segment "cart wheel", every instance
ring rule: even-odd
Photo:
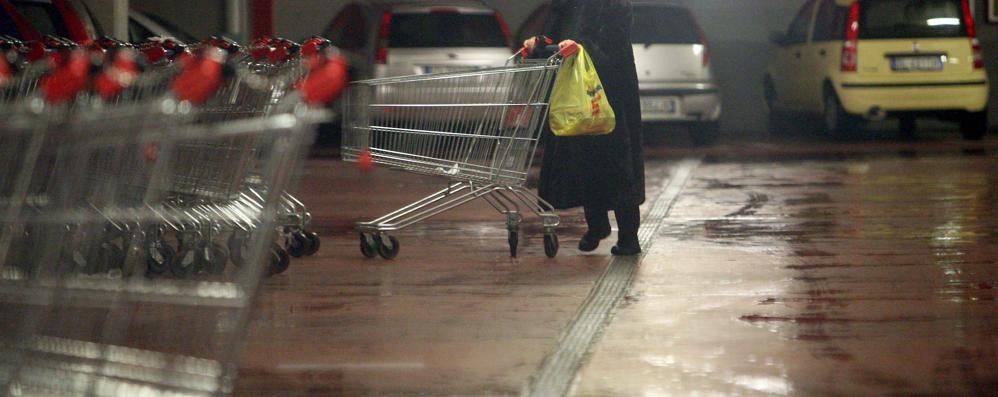
[[[176,250],[170,244],[161,238],[150,243],[147,249],[146,257],[147,275],[156,275],[164,273],[168,268],[176,255]]]
[[[380,237],[376,237],[378,244],[377,250],[380,256],[385,259],[394,259],[397,255],[400,250],[400,246],[398,241],[396,237],[392,236],[387,236],[387,242],[384,238]]]
[[[171,273],[176,277],[181,278],[186,278],[193,274],[203,259],[202,254],[203,251],[196,247],[182,246],[170,264]]]
[[[70,275],[78,272],[84,269],[87,263],[86,257],[79,248],[74,246],[75,245],[71,241],[70,246],[64,248],[59,262],[59,266],[57,273],[61,275]]]
[[[554,233],[549,233],[544,235],[544,247],[545,255],[549,258],[553,258],[556,256],[559,249],[559,243],[557,235]]]
[[[136,270],[143,267],[147,256],[145,245],[140,242],[132,243],[138,239],[134,236],[128,235],[123,241],[123,247],[125,248],[125,252],[123,256],[124,261],[122,271],[122,277],[131,277],[135,274]]]
[[[379,244],[377,240],[372,236],[365,233],[360,233],[360,248],[362,255],[366,258],[372,258],[377,255],[378,251]]]
[[[110,275],[115,274],[120,275],[122,269],[124,264],[124,258],[123,251],[117,245],[112,242],[105,241],[101,243],[98,248],[97,255],[91,267],[97,273],[104,273]]]
[[[31,250],[32,244],[28,241],[15,241],[10,245],[6,261],[2,262],[15,267],[26,273],[30,273],[30,271],[34,266],[33,256]]]
[[[508,232],[508,239],[510,254],[511,257],[515,258],[517,255],[518,244],[519,238],[519,234],[517,230],[509,229]]]
[[[229,257],[232,263],[237,267],[241,267],[247,260],[245,256],[249,253],[248,245],[250,237],[246,232],[233,232],[230,237],[228,243]]]
[[[305,231],[303,234],[309,242],[308,247],[304,254],[307,256],[311,256],[317,253],[320,247],[321,243],[319,236],[314,232],[309,231]]]
[[[272,248],[270,258],[271,260],[269,269],[270,271],[270,275],[280,274],[284,272],[289,268],[290,262],[290,258],[287,251],[275,243]]]
[[[220,244],[213,242],[205,246],[202,251],[205,256],[205,262],[208,272],[215,275],[219,275],[223,273],[229,257],[227,250]]]
[[[293,257],[298,258],[304,256],[310,248],[310,242],[303,232],[293,232],[287,239],[287,252]]]

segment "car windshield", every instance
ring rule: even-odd
[[[694,44],[699,43],[698,28],[691,14],[685,9],[673,7],[663,7],[651,6],[647,7],[635,6],[633,11],[632,42],[638,44]]]
[[[392,16],[390,46],[396,48],[447,47],[507,47],[505,36],[497,18],[492,14],[470,14],[454,12],[433,12],[431,13],[410,13],[396,14]]]
[[[876,39],[909,38],[954,37],[966,36],[967,32],[963,22],[963,15],[962,4],[960,0],[868,0],[862,2],[859,38]]]

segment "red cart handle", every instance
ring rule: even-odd
[[[6,54],[0,53],[0,88],[2,88],[9,84],[13,79],[13,69],[8,60]]]
[[[39,87],[44,97],[49,103],[58,104],[68,101],[73,98],[87,86],[91,63],[87,54],[81,50],[73,50],[60,59],[51,73],[43,77],[39,83]]]
[[[221,85],[225,72],[224,64],[226,57],[225,51],[215,47],[209,46],[203,48],[198,56],[192,59],[184,65],[184,70],[173,81],[172,88],[177,98],[183,101],[189,101],[196,104],[201,104],[207,101]]]
[[[300,84],[300,90],[304,103],[313,106],[320,106],[330,103],[342,93],[348,82],[349,70],[349,64],[343,56],[331,54],[327,56],[321,55],[309,61],[310,71]]]
[[[113,51],[107,55],[104,69],[96,78],[94,82],[94,90],[106,100],[109,100],[116,96],[126,88],[132,85],[138,77],[141,71],[138,63],[136,59],[137,55],[135,51],[129,48],[123,48]]]

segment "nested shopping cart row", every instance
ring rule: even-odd
[[[345,64],[326,40],[308,42],[309,57],[298,56],[300,47],[289,47],[284,59],[262,58],[221,40],[206,42],[191,52],[174,42],[134,47],[119,43],[98,49],[57,48],[50,61],[16,64],[0,85],[0,319],[0,395],[164,395],[221,396],[231,392],[239,349],[262,275],[286,270],[290,255],[306,255],[318,248],[318,239],[306,230],[310,218],[306,207],[287,192],[318,124],[323,118],[322,106],[345,85]],[[251,51],[274,50],[288,42],[259,42]],[[141,51],[163,50],[160,58],[143,63]]]

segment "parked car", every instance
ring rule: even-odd
[[[696,145],[710,143],[717,138],[722,106],[719,91],[711,70],[709,48],[702,30],[693,14],[685,7],[648,1],[634,1],[633,8],[632,40],[641,98],[642,121],[675,125],[684,125],[690,127],[691,138]],[[545,23],[550,13],[550,3],[544,3],[531,14],[517,33],[520,40],[548,32],[543,32]]]
[[[772,56],[764,80],[764,94],[769,110],[770,128],[776,132],[784,127],[790,113],[822,115],[822,128],[835,137],[861,130],[864,120],[879,120],[889,117],[898,118],[902,137],[912,137],[918,116],[958,121],[964,138],[974,140],[982,138],[987,129],[988,81],[970,7],[967,0],[810,0],[804,4],[786,32],[773,33],[771,39],[778,47]]]
[[[354,69],[354,78],[367,78],[455,71],[500,66],[512,55],[512,43],[508,28],[500,12],[479,1],[469,0],[429,0],[420,2],[404,1],[356,2],[347,5],[337,14],[323,34],[345,53]]]
[[[186,44],[194,44],[198,42],[197,38],[166,20],[158,16],[133,9],[129,11],[129,21],[128,25],[129,35],[129,41],[135,43],[139,43],[151,37],[172,38]]]
[[[88,44],[101,35],[99,27],[95,22],[85,4],[78,0],[0,0],[0,33],[25,41],[35,41],[46,35],[65,37],[79,44]]]
[[[25,41],[34,41],[46,35],[65,37],[79,44],[85,45],[102,36],[104,32],[84,3],[78,0],[0,0],[0,35],[6,35]],[[171,37],[186,43],[196,43],[196,39],[161,18],[135,10],[129,10],[129,41],[138,43],[149,37]]]

